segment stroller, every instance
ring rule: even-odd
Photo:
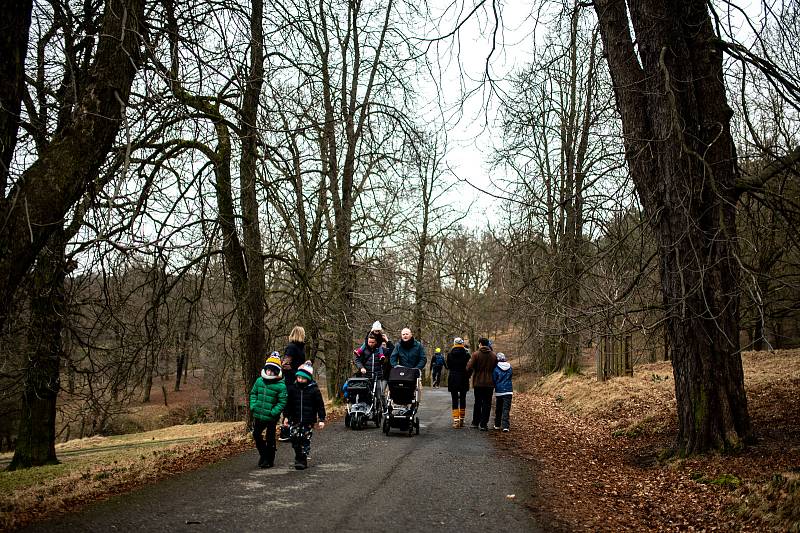
[[[370,420],[374,423],[376,427],[380,427],[382,416],[382,393],[379,389],[379,382],[371,377],[353,377],[348,379],[346,383],[347,409],[345,416],[345,425],[355,430],[364,428]]]
[[[419,392],[417,388],[417,381],[420,374],[418,369],[397,366],[391,369],[388,382],[389,390],[389,399],[384,413],[383,430],[384,434],[388,435],[390,429],[395,428],[408,432],[409,435],[418,434],[420,425],[417,415],[419,404]]]

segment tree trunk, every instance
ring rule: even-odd
[[[9,171],[17,141],[17,135],[20,125],[20,113],[25,81],[25,60],[27,52],[33,0],[5,0],[0,7],[0,55],[3,59],[0,63],[0,196],[4,196],[9,180]],[[6,201],[2,201],[3,209]]]
[[[244,261],[246,266],[246,285],[244,305],[239,304],[240,338],[241,345],[240,360],[243,381],[247,392],[258,377],[266,358],[264,325],[266,312],[265,291],[265,275],[256,189],[258,153],[257,149],[258,133],[257,128],[258,106],[263,84],[264,71],[263,0],[253,0],[250,20],[251,38],[250,71],[243,97],[240,126],[242,150],[240,164],[241,205]],[[249,403],[246,408],[250,420]]]
[[[59,390],[59,368],[62,349],[61,338],[66,307],[64,287],[65,267],[64,255],[66,240],[62,225],[60,229],[54,230],[45,248],[41,251],[32,275],[31,317],[28,335],[29,358],[25,371],[25,388],[22,400],[22,410],[15,452],[8,470],[58,463],[55,451],[55,429],[56,403]]]
[[[623,126],[627,163],[647,218],[658,241],[668,343],[673,361],[679,424],[677,443],[680,452],[688,454],[740,446],[751,434],[739,345],[739,272],[735,258],[736,226],[736,155],[730,131],[731,111],[727,104],[722,69],[722,58],[710,20],[706,1],[696,0],[673,4],[648,0],[626,4],[624,0],[598,0],[595,5]],[[635,30],[636,50],[629,28]]]

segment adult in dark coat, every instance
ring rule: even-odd
[[[375,321],[372,325],[371,330],[365,336],[364,343],[366,346],[369,335],[374,335],[378,341],[378,345],[382,348],[385,355],[383,372],[384,378],[388,377],[391,368],[390,361],[390,356],[394,350],[394,343],[389,339],[388,335],[384,332],[382,324],[378,321]]]
[[[469,374],[466,368],[470,358],[470,354],[466,351],[463,338],[457,337],[453,340],[453,345],[447,356],[445,362],[445,367],[449,370],[448,383],[448,390],[451,394],[452,402],[453,428],[458,428],[463,427],[466,409],[466,395],[469,388]]]
[[[289,336],[289,342],[284,350],[283,357],[283,370],[287,384],[292,385],[295,381],[295,375],[297,370],[307,359],[305,349],[305,332],[303,326],[295,326],[292,330]]]
[[[287,388],[293,387],[295,383],[296,371],[306,360],[305,343],[305,331],[303,327],[298,325],[293,328],[288,338],[288,343],[284,350],[282,361],[282,368]],[[279,440],[284,441],[290,441],[289,428],[282,424],[281,426]]]
[[[478,428],[484,431],[488,430],[488,425],[491,409],[492,397],[494,389],[493,371],[497,364],[496,356],[490,346],[490,341],[482,337],[479,341],[479,349],[472,354],[467,366],[467,370],[472,372],[472,376],[475,401],[471,427]]]

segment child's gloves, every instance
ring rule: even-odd
[[[323,421],[319,421],[318,426],[318,427],[320,430],[324,428],[325,426],[325,422]]]

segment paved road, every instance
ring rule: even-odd
[[[530,532],[541,531],[525,507],[531,473],[525,464],[496,450],[492,434],[468,428],[457,430],[450,428],[449,394],[445,390],[425,389],[419,415],[423,426],[417,437],[393,430],[387,438],[377,427],[354,432],[339,421],[315,433],[309,469],[302,471],[292,469],[293,452],[288,443],[279,443],[276,468],[256,469],[257,452],[253,450],[230,459],[91,506],[82,511],[28,527],[27,531],[195,531],[268,531],[275,527],[282,531],[363,531]]]

